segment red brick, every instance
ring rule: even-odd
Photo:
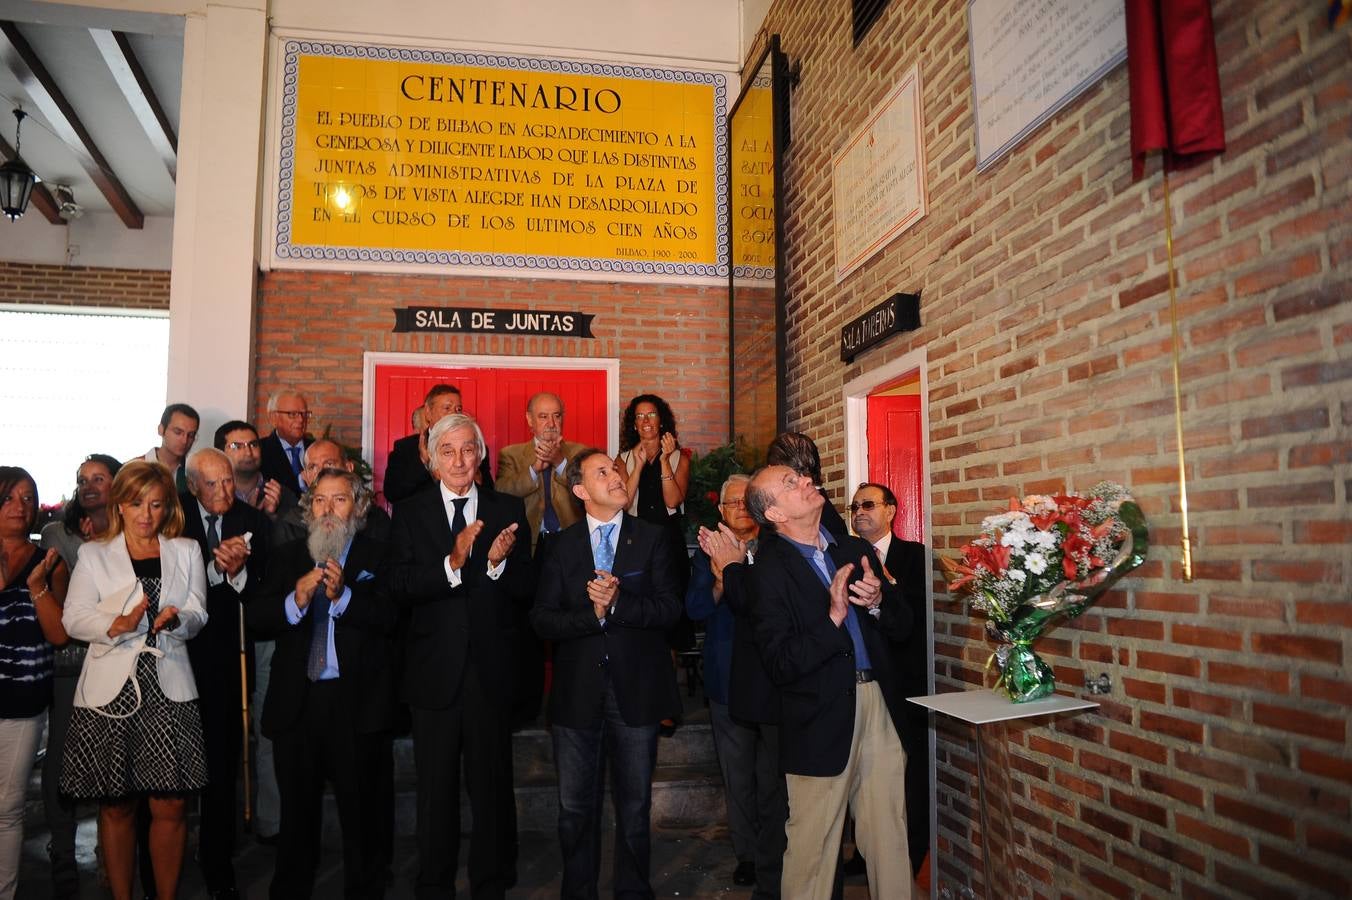
[[[1265,487],[1251,487],[1246,490],[1248,506],[1262,508],[1325,504],[1334,502],[1335,491],[1332,481],[1274,485]]]
[[[1352,889],[1352,885],[1346,872],[1344,859],[1338,870],[1314,865],[1307,854],[1294,855],[1266,843],[1259,843],[1258,861],[1261,866],[1283,873],[1303,883],[1314,887],[1333,896],[1347,896]]]
[[[1108,746],[1115,750],[1157,763],[1162,764],[1167,760],[1168,752],[1166,748],[1157,742],[1148,740],[1133,733],[1127,733],[1114,730],[1109,732],[1108,739]]]
[[[1343,658],[1342,641],[1319,637],[1280,633],[1274,634],[1256,633],[1251,636],[1252,648],[1256,653],[1285,656],[1297,659],[1312,660],[1340,664]]]
[[[1352,759],[1344,755],[1332,755],[1308,748],[1301,748],[1299,755],[1299,766],[1301,770],[1313,774],[1338,780],[1344,785],[1352,783]]]
[[[1252,343],[1236,350],[1236,359],[1243,368],[1253,367],[1284,357],[1293,357],[1318,351],[1322,345],[1318,331],[1306,331],[1293,334],[1270,337]]]
[[[1293,538],[1295,543],[1334,544],[1343,544],[1352,543],[1352,520],[1298,521],[1293,524]]]
[[[1295,823],[1287,811],[1262,807],[1219,793],[1214,794],[1213,803],[1215,812],[1220,816],[1231,819],[1278,836],[1290,839],[1295,838]]]
[[[1245,859],[1249,856],[1251,844],[1247,838],[1212,826],[1202,821],[1181,813],[1175,813],[1175,825],[1178,833],[1207,844],[1229,854]]]
[[[1235,685],[1267,692],[1285,694],[1290,692],[1290,677],[1287,672],[1256,668],[1254,667],[1213,661],[1207,664],[1207,674],[1210,681],[1223,684]]]
[[[1255,724],[1325,740],[1342,742],[1346,739],[1347,729],[1347,720],[1345,716],[1327,716],[1288,707],[1254,703],[1253,708],[1253,720]]]
[[[1195,658],[1157,652],[1137,650],[1136,655],[1137,663],[1141,668],[1178,675],[1196,677],[1200,674],[1201,666],[1199,660]]]
[[[1163,859],[1179,864],[1199,873],[1206,873],[1206,858],[1194,851],[1145,829],[1141,829],[1138,840],[1140,848]],[[1129,809],[1125,805],[1118,808]]]

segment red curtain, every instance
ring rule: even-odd
[[[1162,149],[1166,167],[1174,170],[1199,162],[1225,150],[1224,125],[1210,4],[1209,0],[1126,0],[1126,16],[1132,133],[1133,177],[1138,180],[1143,174],[1145,154]]]

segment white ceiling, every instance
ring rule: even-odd
[[[14,22],[43,64],[134,203],[145,217],[173,215],[174,181],[166,165],[133,112],[130,102],[120,89],[89,31],[92,27],[124,33],[176,135],[178,130],[183,47],[181,17],[113,11],[21,0],[0,0],[0,21]],[[71,185],[76,202],[90,212],[109,212],[113,207],[86,173],[77,156],[61,139],[5,61],[0,58],[0,135],[13,146],[15,125],[11,109],[20,105],[29,115],[22,125],[22,157],[50,189],[57,184]],[[26,217],[43,215],[31,207]]]

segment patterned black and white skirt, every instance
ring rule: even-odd
[[[146,793],[178,793],[198,790],[207,783],[200,713],[197,700],[173,701],[166,696],[159,682],[155,654],[139,654],[133,675],[114,699],[100,708],[75,707],[72,712],[63,760],[60,782],[62,793],[78,799],[108,800]]]

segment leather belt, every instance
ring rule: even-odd
[[[855,671],[855,677],[856,683],[862,684],[869,683],[874,681],[874,674],[872,669],[859,669]]]

